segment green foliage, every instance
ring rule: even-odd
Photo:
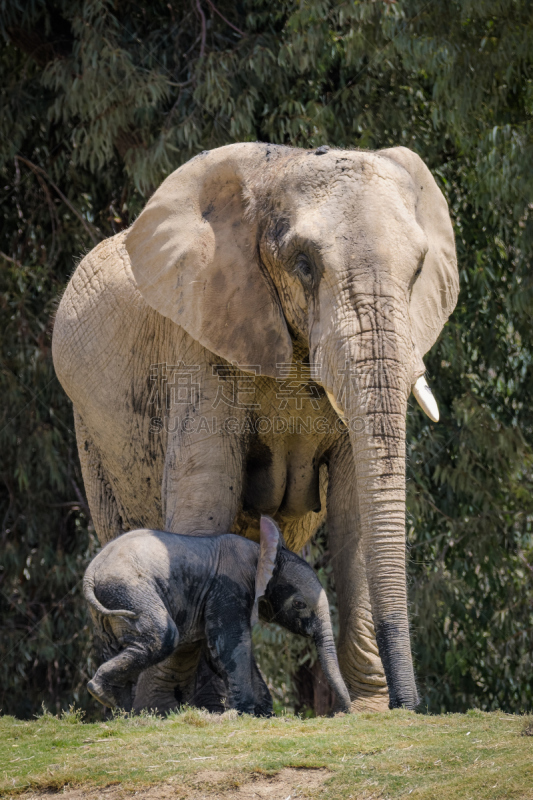
[[[2,549],[0,578],[2,709],[29,716],[44,697],[57,708],[88,699],[80,688],[92,668],[86,615],[79,595],[79,578],[94,547],[75,450],[70,405],[55,380],[49,351],[53,309],[77,258],[98,240],[128,225],[163,176],[200,150],[240,140],[265,140],[309,147],[321,144],[375,148],[404,143],[425,158],[446,195],[454,218],[461,275],[459,308],[426,361],[443,419],[436,427],[413,408],[409,416],[409,541],[414,646],[423,699],[429,710],[501,707],[518,710],[532,707],[533,569],[531,466],[533,444],[531,330],[533,283],[528,265],[532,248],[533,144],[533,20],[527,0],[344,1],[188,0],[182,4],[104,0],[2,0],[0,20],[6,43],[0,54],[0,171],[2,182],[0,304],[2,347],[0,378],[4,401],[0,424]],[[280,689],[279,702],[294,702],[291,664],[312,661],[311,653],[291,651],[290,660],[276,666],[264,641],[258,649]]]

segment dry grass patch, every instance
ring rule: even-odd
[[[327,770],[311,770],[286,768],[271,776],[258,773],[241,776],[241,782],[236,780],[226,773],[210,771],[200,772],[193,781],[194,787],[186,786],[177,781],[169,781],[141,789],[125,788],[120,785],[112,785],[96,789],[88,789],[81,787],[66,789],[61,792],[61,798],[68,800],[127,800],[134,797],[140,800],[190,800],[201,800],[206,797],[215,800],[257,800],[262,797],[266,800],[276,800],[290,796],[291,799],[316,797],[314,790],[321,787],[330,774]],[[23,794],[24,800],[51,800],[50,791]]]

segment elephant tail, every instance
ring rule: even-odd
[[[123,609],[108,609],[99,602],[94,593],[95,582],[94,571],[91,563],[85,574],[83,581],[83,592],[86,600],[93,609],[99,614],[106,617],[113,616],[120,616],[132,619],[137,619],[141,615],[132,611]]]

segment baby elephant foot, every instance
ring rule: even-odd
[[[254,716],[256,717],[269,718],[274,716],[272,708],[256,706],[254,709]]]
[[[253,712],[256,717],[273,717],[273,704],[271,698],[265,698],[255,704]]]
[[[251,715],[255,715],[255,704],[252,699],[252,701],[241,700],[228,704],[228,708],[232,708],[236,710],[239,715],[246,714]]]
[[[124,687],[118,686],[112,686],[106,682],[105,683],[96,675],[87,685],[87,689],[93,697],[105,706],[111,708],[121,708],[129,712],[132,707],[132,686],[128,685]]]

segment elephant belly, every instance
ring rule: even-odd
[[[319,486],[319,472],[316,455],[316,442],[298,441],[288,442],[284,438],[277,442],[273,437],[268,440],[258,438],[251,443],[246,461],[243,491],[243,510],[250,513],[274,515],[279,512],[284,518],[297,518],[311,512],[320,512],[321,504]]]
[[[287,464],[287,475],[285,495],[277,512],[285,519],[298,518],[310,512],[318,513],[321,509],[321,504],[319,484],[319,471],[312,458],[311,462],[298,458],[294,458]]]
[[[325,517],[327,474],[327,469],[324,464],[319,470],[320,459],[316,441],[303,437],[262,439],[251,444],[246,465],[242,508],[231,530],[259,542],[259,518],[261,514],[269,514],[279,522],[288,545],[292,550],[299,550],[313,535]]]

